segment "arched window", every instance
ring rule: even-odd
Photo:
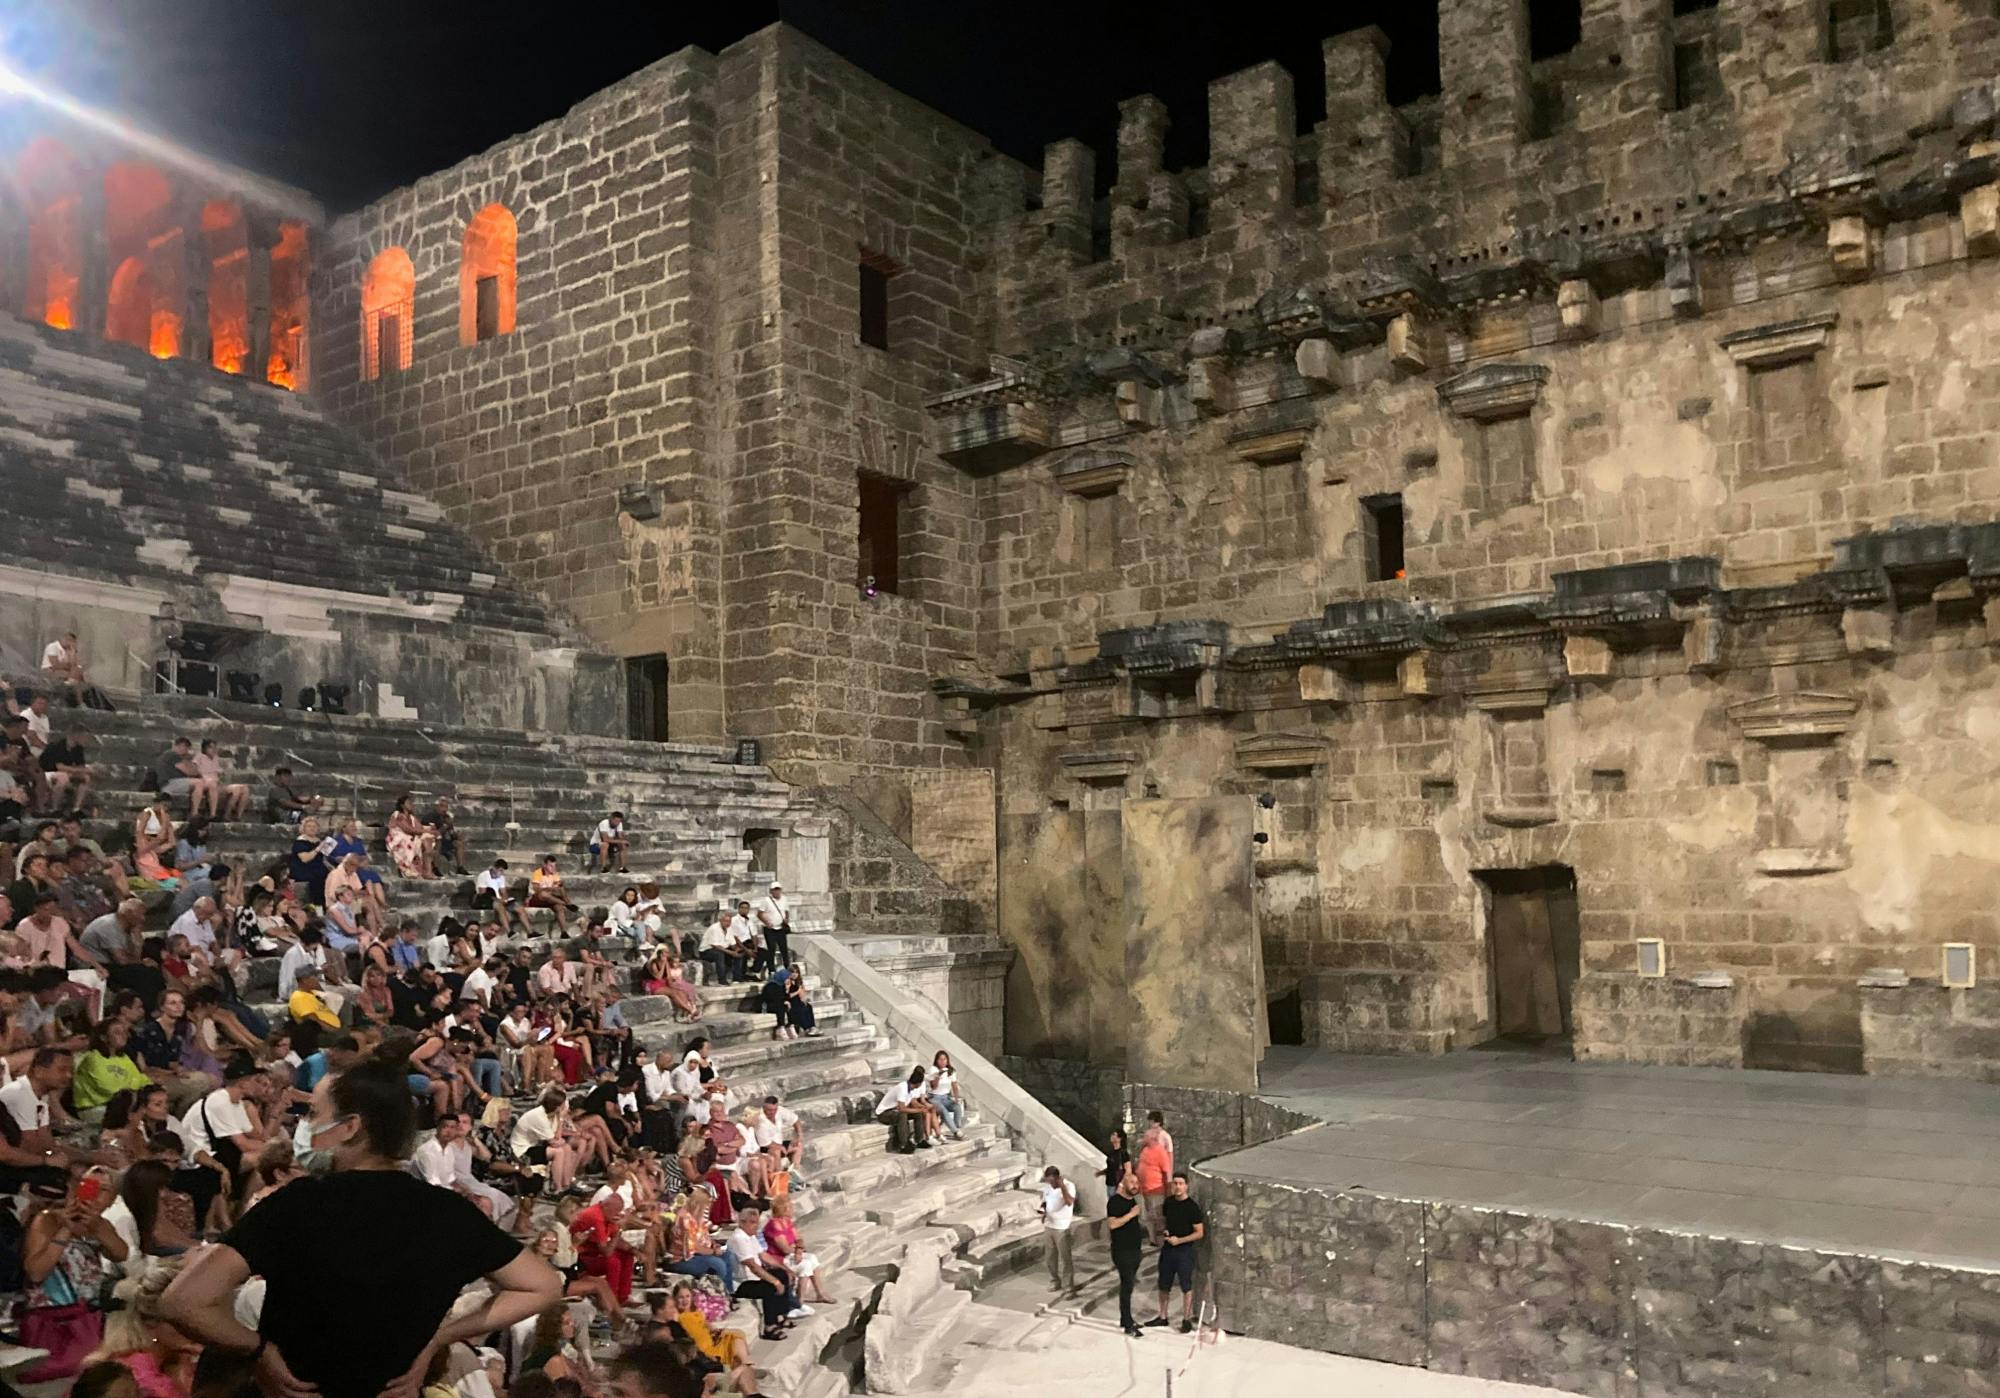
[[[412,361],[412,323],[414,292],[414,271],[409,256],[401,247],[391,247],[377,254],[368,266],[362,289],[362,376],[365,381],[408,370]]]
[[[303,223],[289,221],[280,225],[280,240],[270,253],[271,323],[266,378],[270,383],[293,389],[303,389],[306,383],[307,330],[309,305],[307,250],[307,230]]]
[[[81,171],[71,151],[50,137],[39,137],[23,149],[16,161],[15,176],[26,208],[28,259],[21,310],[24,316],[63,330],[75,327],[82,260]]]
[[[459,315],[460,343],[467,345],[513,332],[515,325],[516,287],[516,220],[505,207],[497,203],[486,206],[473,216],[465,230],[460,276]]]
[[[135,162],[118,162],[105,171],[105,239],[109,264],[114,267],[106,309],[106,337],[150,350],[156,357],[172,357],[179,352],[184,308],[181,273],[185,263],[181,229],[173,218],[172,187],[157,169]]]
[[[231,200],[212,200],[203,207],[201,229],[209,269],[208,290],[208,311],[212,367],[237,375],[245,371],[250,349],[248,293],[248,245],[242,207]]]

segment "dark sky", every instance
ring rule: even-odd
[[[989,6],[825,0],[710,6],[543,0],[531,5],[463,0],[0,0],[0,44],[14,65],[91,103],[113,107],[202,151],[305,189],[339,213],[551,117],[644,64],[692,43],[714,51],[780,17],[889,83],[989,136],[1006,152],[1035,161],[1046,142],[1073,134],[1098,148],[1100,180],[1110,178],[1116,102],[1144,91],[1162,96],[1171,111],[1170,165],[1204,163],[1206,81],[1269,57],[1284,63],[1295,76],[1302,129],[1324,114],[1318,41],[1330,33],[1376,21],[1392,34],[1392,101],[1436,90],[1436,7],[1427,0],[1351,0],[1318,6],[1191,4],[1058,5],[1036,0]]]

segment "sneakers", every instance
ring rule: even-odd
[[[1180,1329],[1181,1333],[1191,1333],[1195,1328],[1192,1318],[1184,1318],[1180,1325]]]
[[[933,1141],[927,1140],[917,1142],[916,1149],[925,1150],[932,1149],[934,1145]]]
[[[1141,1338],[1145,1338],[1145,1332],[1135,1324],[1131,1326],[1123,1327],[1124,1333],[1128,1336],[1135,1339]]]
[[[794,1319],[811,1316],[814,1312],[811,1306],[802,1303],[787,1313],[787,1319]]]
[[[1169,1325],[1169,1320],[1164,1316],[1157,1316],[1143,1323],[1145,1328],[1164,1327]]]

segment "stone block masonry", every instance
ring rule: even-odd
[[[1912,1398],[1983,1392],[2000,1334],[1993,1325],[2000,1278],[1988,1270],[1930,1265],[1702,1235],[1286,1186],[1198,1168],[1193,1190],[1209,1211],[1217,1305],[1226,1329],[1310,1348],[1607,1398],[1636,1394],[1673,1398]]]

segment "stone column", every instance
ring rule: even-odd
[[[1394,175],[1397,118],[1387,102],[1385,68],[1389,42],[1379,27],[1371,25],[1326,39],[1323,46],[1326,121],[1322,127],[1319,159],[1321,197],[1327,202],[1391,181]]]
[[[1447,170],[1477,171],[1482,184],[1504,175],[1528,129],[1531,104],[1529,77],[1529,36],[1526,0],[1440,0],[1439,10],[1442,107],[1441,160]]]
[[[1269,61],[1210,82],[1208,89],[1210,132],[1209,186],[1211,200],[1210,227],[1218,230],[1247,220],[1266,219],[1291,207],[1294,191],[1295,102],[1292,77],[1280,64]]]
[[[25,318],[28,313],[26,300],[29,259],[29,216],[20,196],[11,183],[0,183],[0,312]]]
[[[276,216],[246,207],[243,212],[246,240],[246,269],[247,347],[244,375],[261,382],[265,379],[269,360],[272,311],[271,272],[271,250],[280,239],[280,221]]]
[[[1077,262],[1087,261],[1090,255],[1095,154],[1082,142],[1072,138],[1051,143],[1045,148],[1041,219],[1047,248]]]
[[[79,195],[79,238],[81,255],[75,324],[77,333],[101,340],[105,332],[110,273],[106,232],[106,200],[103,168],[93,166],[84,170]]]
[[[1112,239],[1114,256],[1122,256],[1128,246],[1156,240],[1152,233],[1159,220],[1148,204],[1154,180],[1162,171],[1165,139],[1169,124],[1167,108],[1159,98],[1146,93],[1120,103],[1117,148],[1117,181],[1112,194]]]
[[[176,210],[180,221],[182,244],[182,325],[179,349],[179,357],[204,363],[212,359],[209,296],[212,262],[203,221],[203,212],[207,201],[204,191],[184,187],[176,193]]]

